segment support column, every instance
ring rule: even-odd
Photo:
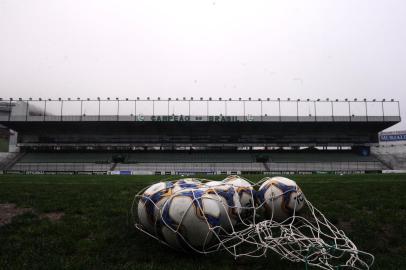
[[[18,139],[18,133],[16,131],[10,130],[8,131],[10,132],[9,139],[9,152],[20,152],[20,150],[18,146],[17,147]]]

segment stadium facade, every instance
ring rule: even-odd
[[[406,171],[406,130],[398,130],[400,131],[379,132],[379,144],[374,144],[371,148],[371,153],[375,156],[383,163],[388,167],[397,171],[405,173]]]
[[[358,172],[381,171],[387,169],[387,165],[370,155],[370,148],[379,142],[379,132],[401,121],[399,101],[353,100],[322,100],[240,99],[159,99],[104,99],[16,100],[0,100],[0,123],[12,131],[15,150],[20,152],[2,166],[4,171],[11,172],[97,172],[118,171],[124,173],[184,174],[193,173],[253,173],[329,171],[336,172]]]

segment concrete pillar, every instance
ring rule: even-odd
[[[20,152],[20,150],[18,146],[17,147],[17,143],[18,133],[16,131],[10,130],[9,143],[9,152]]]

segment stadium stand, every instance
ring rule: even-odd
[[[44,153],[38,152],[40,153],[31,152],[23,156],[19,161],[19,163],[100,163],[112,163],[112,155],[109,153],[61,153]]]
[[[9,156],[13,154],[12,153],[4,152],[0,152],[0,168],[3,169],[6,165],[9,159]]]
[[[406,170],[406,144],[404,145],[378,145],[371,148],[371,152],[373,155],[390,169],[397,170]]]
[[[119,164],[116,168],[116,170],[124,170],[157,172],[165,172],[161,174],[165,174],[167,172],[171,172],[179,174],[198,173],[228,173],[226,172],[236,173],[245,171],[248,172],[261,172],[265,171],[263,164],[254,162],[250,163],[222,163],[218,162],[208,163],[186,163],[180,162],[178,163],[149,163],[127,164]]]
[[[106,153],[27,153],[10,169],[16,171],[54,171],[58,172],[75,171],[93,171],[97,172],[113,170],[169,174],[167,173],[217,173],[244,172],[248,173],[257,172],[303,172],[326,171],[343,171],[347,172],[364,171],[377,171],[387,169],[381,162],[372,156],[361,156],[350,151],[334,151],[306,152],[291,151],[277,152],[244,152],[240,153],[202,152],[168,152]],[[118,156],[122,157],[119,161],[115,160]]]
[[[25,155],[25,153],[14,153],[4,152],[0,152],[0,170],[7,170],[12,168],[13,164],[15,164],[19,159]]]
[[[251,154],[247,153],[198,153],[181,153],[177,152],[171,153],[167,153],[132,153],[128,154],[127,163],[134,163],[141,162],[145,163],[152,162],[171,162],[175,163],[182,162],[198,163],[217,162],[255,162],[255,158]]]
[[[276,172],[280,173],[285,172],[328,172],[341,171],[345,172],[378,171],[386,168],[379,162],[365,162],[361,163],[353,162],[325,162],[303,163],[286,162],[284,163],[267,163],[266,166],[262,163],[202,163],[198,164],[192,163],[150,163],[128,164],[121,164],[116,167],[117,170],[146,171],[157,172],[197,173],[199,172],[224,173],[251,173],[256,172],[260,173],[269,172]]]
[[[396,168],[403,168],[404,158],[401,153],[393,155],[380,148],[376,150],[374,146],[379,142],[378,133],[400,121],[399,103],[395,101],[356,100],[352,101],[288,100],[235,99],[215,101],[211,99],[154,100],[153,99],[135,100],[83,100],[79,99],[57,100],[44,99],[34,100],[0,100],[0,122],[12,136],[9,147],[18,153],[0,156],[0,169],[7,173],[105,173],[109,172],[147,174],[190,174],[205,173],[210,174],[229,173],[311,173],[316,172],[355,173],[376,172]],[[191,114],[197,101],[201,103],[197,114]],[[238,105],[240,109],[229,115],[227,109]],[[382,108],[382,112],[376,114],[367,107]],[[107,114],[102,110],[104,105],[109,105],[110,110]],[[175,107],[182,103],[183,113]],[[157,114],[157,104],[161,104],[160,115]],[[73,114],[73,105],[77,111]]]
[[[389,168],[393,170],[406,170],[406,130],[398,130],[400,131],[379,132],[379,144],[376,144],[371,147],[371,151],[372,155],[382,162]]]
[[[41,163],[37,162],[27,163],[19,163],[14,164],[10,171],[27,171],[31,172],[35,171],[44,172],[106,172],[110,170],[112,166],[109,164],[83,163],[77,163],[79,162],[74,163],[64,162],[56,163],[58,162],[50,163]]]
[[[112,160],[112,154],[108,153],[27,153],[17,161],[11,169],[15,171],[46,171],[65,172],[69,171],[84,172],[105,172],[111,169],[113,165]]]

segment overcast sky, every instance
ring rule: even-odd
[[[254,1],[221,0],[203,1],[197,0],[95,1],[35,0],[30,1],[0,0],[0,96],[4,98],[13,97],[51,97],[123,97],[202,97],[341,98],[396,99],[401,101],[401,107],[406,108],[406,0],[306,0]],[[406,124],[402,123],[394,129],[406,129]],[[402,109],[402,116],[406,120],[406,109]]]

